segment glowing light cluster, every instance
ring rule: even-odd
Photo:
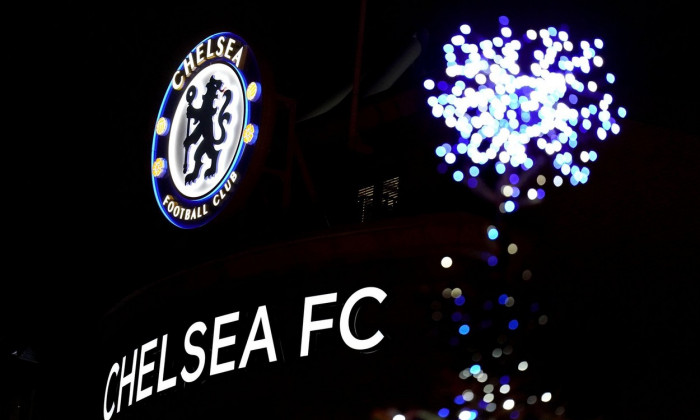
[[[451,420],[494,418],[518,420],[548,412],[559,417],[565,412],[564,407],[557,404],[551,390],[543,388],[540,380],[531,380],[533,375],[537,375],[536,361],[528,360],[528,353],[520,348],[522,344],[528,342],[533,333],[547,325],[550,319],[543,310],[543,305],[536,301],[527,301],[531,293],[527,291],[532,275],[531,270],[525,269],[520,272],[522,281],[509,281],[499,290],[511,289],[494,294],[500,287],[487,291],[458,286],[444,288],[441,294],[442,302],[434,302],[432,318],[439,327],[446,344],[454,348],[456,353],[465,355],[461,366],[455,373],[459,384],[452,387],[454,393],[450,402],[435,409],[436,416]],[[490,240],[504,244],[501,258],[487,253],[483,255],[483,261],[491,267],[509,265],[509,257],[518,253],[518,245],[505,239],[508,235],[497,225],[489,225],[485,230],[485,236]],[[452,265],[448,267],[441,263],[443,268],[450,269]]]
[[[462,389],[454,397],[450,405],[440,408],[437,413],[439,417],[450,419],[474,419],[491,417],[516,419],[525,418],[528,412],[550,410],[559,416],[564,412],[564,407],[552,405],[553,395],[548,389],[538,389],[538,385],[526,379],[531,363],[520,358],[521,353],[516,346],[535,329],[547,324],[548,319],[537,302],[527,304],[507,293],[503,293],[494,298],[481,300],[474,296],[466,297],[461,287],[443,289],[442,297],[453,304],[440,306],[449,313],[432,316],[435,321],[449,320],[452,332],[448,340],[451,346],[466,349],[470,359],[457,374],[463,384]]]
[[[566,179],[572,185],[585,184],[590,176],[590,163],[596,160],[595,141],[603,141],[620,132],[619,120],[625,117],[627,112],[624,107],[614,105],[613,96],[606,91],[616,82],[614,74],[604,71],[603,42],[600,38],[575,42],[566,31],[550,27],[537,31],[530,29],[521,37],[514,36],[507,17],[501,16],[499,34],[491,38],[472,36],[470,41],[471,27],[465,23],[443,48],[447,81],[424,80],[424,88],[431,93],[427,101],[433,116],[444,120],[445,125],[459,133],[457,140],[445,142],[435,148],[435,154],[443,160],[438,169],[444,173],[449,172],[456,182],[465,182],[473,188],[484,182],[497,193],[501,213],[513,212],[522,202],[537,202],[545,197],[544,187],[548,182],[560,187]]]

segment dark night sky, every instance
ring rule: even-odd
[[[123,297],[132,285],[140,284],[139,269],[147,270],[149,241],[169,229],[154,205],[148,172],[153,122],[172,72],[190,48],[213,32],[230,31],[241,35],[271,67],[277,92],[298,101],[300,109],[311,109],[352,82],[360,2],[266,4],[262,1],[246,4],[216,5],[206,10],[178,11],[171,5],[144,11],[109,5],[80,19],[71,5],[39,20],[27,13],[27,25],[16,36],[6,80],[15,103],[6,95],[12,128],[6,158],[13,168],[5,201],[7,229],[6,292],[2,292],[4,309],[3,350],[26,344],[62,355],[73,352],[55,344],[90,328],[108,304]],[[508,15],[514,27],[568,24],[572,34],[604,37],[609,62],[618,77],[618,96],[629,112],[629,127],[623,125],[623,134],[601,150],[601,164],[590,184],[550,195],[544,203],[516,219],[542,252],[532,264],[551,282],[551,294],[559,297],[560,335],[548,350],[572,368],[567,383],[578,392],[572,408],[591,420],[688,418],[698,389],[690,370],[697,365],[693,341],[698,339],[697,276],[693,263],[697,254],[697,158],[700,148],[694,124],[699,111],[690,58],[698,41],[693,11],[666,1],[644,6],[622,2],[527,2],[393,0],[368,2],[363,65],[369,71],[382,71],[414,34],[421,34],[428,55],[464,22],[487,34],[496,27],[498,15]],[[74,351],[89,353],[89,342]],[[116,264],[105,273],[104,261]]]

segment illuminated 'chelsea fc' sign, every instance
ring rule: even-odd
[[[257,309],[240,359],[223,361],[232,356],[228,350],[237,343],[236,334],[229,335],[227,324],[237,324],[240,319],[240,310],[215,317],[210,344],[199,346],[208,328],[205,322],[198,321],[190,325],[184,337],[181,351],[177,351],[177,345],[168,347],[168,333],[159,338],[155,337],[133,350],[133,356],[128,354],[113,363],[107,376],[102,405],[104,420],[110,420],[115,413],[120,413],[124,399],[124,408],[156,394],[162,394],[179,383],[188,384],[204,378],[246,368],[252,352],[264,351],[268,363],[278,362],[277,352],[267,305],[261,305]],[[360,301],[370,298],[382,304],[388,294],[377,287],[364,287],[354,292],[342,306],[338,326],[342,340],[351,350],[372,351],[385,339],[382,331],[374,331],[369,338],[357,337],[357,307],[361,306]],[[338,293],[333,293],[304,297],[299,358],[309,357],[311,337],[313,333],[334,328],[334,318],[318,319],[318,315],[314,315],[314,308],[336,303]],[[173,357],[181,363],[181,368],[172,372],[175,364],[166,362]],[[204,368],[209,365],[208,373]]]
[[[173,75],[161,105],[154,132],[151,160],[151,174],[155,197],[162,212],[170,222],[179,227],[187,229],[200,227],[209,222],[224,208],[234,194],[258,136],[262,102],[259,68],[249,47],[239,36],[223,31],[203,40],[187,55]]]

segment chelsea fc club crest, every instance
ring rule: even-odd
[[[252,52],[243,39],[231,33],[226,32],[215,34],[203,40],[187,55],[173,76],[165,95],[156,121],[151,158],[151,175],[155,196],[161,211],[172,224],[185,229],[200,227],[209,222],[221,212],[235,194],[256,143],[262,110],[260,72]]]

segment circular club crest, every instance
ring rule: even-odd
[[[171,223],[185,229],[200,227],[215,218],[232,198],[241,180],[258,136],[261,107],[260,71],[249,47],[241,38],[231,33],[224,32],[215,34],[203,40],[187,55],[173,76],[165,95],[156,121],[151,158],[151,174],[155,197],[162,212]]]

